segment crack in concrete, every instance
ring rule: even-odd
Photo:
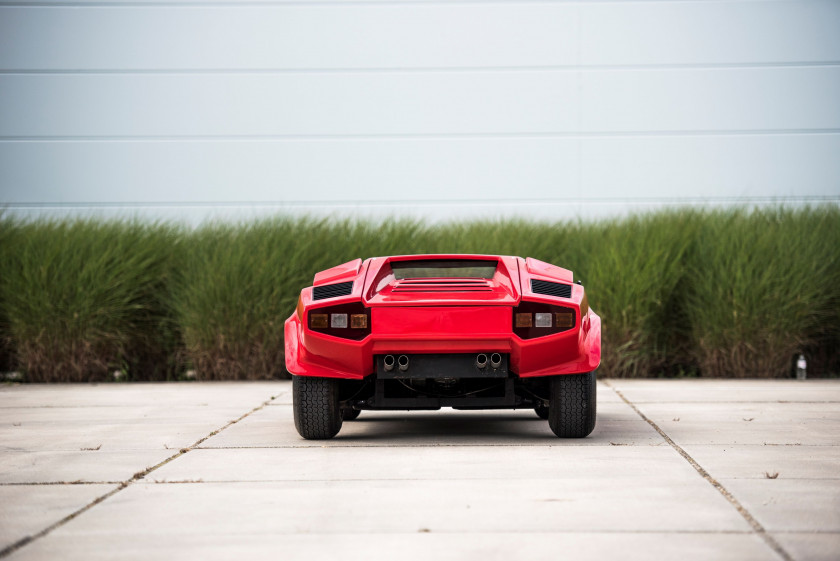
[[[675,442],[653,421],[641,412],[630,400],[625,397],[621,391],[614,387],[607,381],[602,382],[615,393],[645,421],[682,457],[731,504],[752,528],[754,533],[758,535],[770,548],[786,561],[794,561],[792,557],[766,530],[740,502],[719,482],[710,475],[708,471],[695,460],[680,446]]]
[[[238,418],[230,421],[220,428],[213,431],[186,448],[181,448],[177,453],[154,465],[136,473],[129,479],[118,483],[117,487],[105,494],[98,497],[91,502],[37,533],[23,538],[7,546],[0,551],[0,558],[6,557],[32,542],[43,537],[116,494],[163,466],[182,456],[217,434],[267,406],[277,396],[273,396],[258,406],[247,412]]]

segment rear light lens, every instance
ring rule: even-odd
[[[554,314],[555,320],[555,326],[561,328],[566,328],[566,329],[574,327],[574,310],[566,310],[568,311],[558,312]]]
[[[370,309],[364,307],[361,302],[353,303],[317,308],[308,312],[308,325],[309,329],[316,332],[347,339],[361,340],[371,333]]]
[[[559,333],[574,328],[576,323],[576,310],[569,308],[534,302],[522,301],[520,306],[514,309],[514,319],[513,332],[523,339],[527,339]]]
[[[532,313],[515,313],[515,328],[527,328],[532,326],[533,318]]]
[[[314,313],[310,313],[310,328],[317,329],[324,329],[329,327],[329,314]]]
[[[334,329],[343,329],[348,327],[348,317],[347,313],[341,314],[332,313],[334,314],[330,314],[330,327]]]
[[[538,312],[534,314],[535,318],[535,322],[534,323],[535,327],[552,327],[552,314],[545,312]]]

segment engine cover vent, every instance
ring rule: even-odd
[[[531,288],[534,293],[564,298],[571,298],[572,292],[572,286],[570,285],[539,280],[535,279],[531,279]]]
[[[491,284],[486,279],[459,278],[442,279],[404,279],[397,281],[392,290],[393,293],[406,292],[492,292]]]
[[[352,293],[353,281],[327,285],[317,286],[313,288],[313,300],[319,300],[349,295]]]

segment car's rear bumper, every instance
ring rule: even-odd
[[[449,307],[445,313],[438,313],[432,308],[372,309],[373,333],[359,341],[339,338],[305,329],[296,313],[285,321],[285,358],[287,370],[294,375],[352,379],[361,379],[375,373],[375,355],[408,353],[421,354],[483,353],[494,352],[509,354],[509,370],[521,378],[590,372],[599,367],[601,351],[601,325],[599,316],[590,310],[574,328],[568,331],[532,339],[522,339],[511,332],[512,307],[463,307],[454,315]]]

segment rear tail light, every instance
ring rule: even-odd
[[[315,309],[308,312],[308,325],[311,330],[333,336],[349,339],[360,340],[371,333],[370,310],[359,302]]]
[[[558,306],[533,302],[523,301],[514,311],[513,333],[524,339],[539,337],[566,331],[575,327],[576,319],[576,313],[574,309]]]

